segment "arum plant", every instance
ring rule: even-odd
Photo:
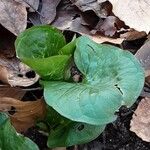
[[[88,142],[99,136],[104,129],[107,123],[113,122],[116,118],[115,112],[123,105],[130,106],[135,102],[141,91],[144,83],[144,72],[139,62],[130,52],[121,50],[121,49],[110,45],[98,44],[91,40],[85,36],[80,37],[67,44],[66,43],[63,34],[53,27],[49,26],[37,26],[26,30],[26,31],[19,35],[15,43],[17,56],[23,62],[35,70],[35,72],[41,76],[41,84],[44,88],[44,98],[48,107],[47,116],[44,120],[51,129],[46,131],[49,132],[49,136],[47,144],[49,147],[68,146]],[[69,68],[72,58],[83,77],[82,82],[78,83],[70,82],[69,77],[70,77]]]

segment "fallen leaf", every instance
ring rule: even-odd
[[[42,7],[40,19],[43,25],[44,24],[49,24],[55,19],[56,13],[56,8],[60,2],[62,0],[42,0]]]
[[[150,98],[146,98],[142,99],[138,106],[138,107],[135,112],[133,116],[130,124],[131,128],[130,129],[131,131],[136,133],[141,139],[142,137],[142,140],[149,142],[150,142],[150,116],[149,118],[150,114]]]
[[[74,8],[69,1],[63,1],[63,2],[59,8],[58,7],[56,18],[52,23],[51,25],[55,26],[56,27],[61,30],[65,30],[69,29],[71,25],[73,20],[74,20],[74,18],[79,12],[74,9]]]
[[[10,32],[2,26],[0,24],[0,57],[2,56],[7,58],[11,58],[15,56],[15,49],[14,44],[16,37],[15,35]]]
[[[121,36],[120,37],[125,39],[123,40],[130,41],[137,40],[138,39],[146,37],[148,35],[146,33],[142,31],[142,32],[137,31],[133,29],[130,30],[125,33],[119,35]]]
[[[113,38],[106,37],[96,33],[92,34],[90,29],[88,28],[88,24],[84,21],[84,17],[77,11],[75,10],[73,6],[68,3],[58,8],[56,19],[53,21],[52,25],[64,31],[65,30],[74,31],[72,32],[78,33],[82,35],[86,35],[88,36],[96,42],[99,43],[108,42],[116,44],[121,44],[124,39],[120,38],[113,39]]]
[[[16,58],[12,59],[4,59],[0,58],[0,81],[2,81],[4,83],[8,84],[12,86],[23,86],[25,87],[30,86],[37,82],[39,78],[39,76],[32,70],[26,65],[22,63],[17,59]]]
[[[16,99],[22,99],[26,92],[26,91],[19,88],[13,88],[8,86],[8,87],[3,86],[1,87],[0,88],[0,98],[3,97],[10,97]]]
[[[138,59],[145,70],[145,75],[146,77],[150,76],[150,40],[148,39],[144,45],[139,49],[135,55],[137,59]]]
[[[101,18],[102,17],[104,18],[108,15],[106,10],[104,8],[103,10],[102,4],[108,0],[98,0],[100,1],[92,0],[85,0],[87,1],[83,0],[70,0],[73,4],[77,6],[80,10],[84,12],[86,11],[90,11],[90,10],[94,11],[97,16]]]
[[[125,40],[122,38],[112,38],[100,35],[93,35],[95,36],[91,36],[91,39],[97,43],[105,43],[106,42],[116,44],[120,44]]]
[[[150,12],[150,1],[148,0],[132,0],[134,1],[128,0],[125,1],[121,0],[108,0],[112,3],[113,7],[113,10],[114,14],[118,17],[123,21],[124,21],[126,25],[130,26],[130,28],[133,28],[138,31],[146,31],[144,32],[149,33],[150,29],[150,18],[149,20]]]
[[[25,30],[27,25],[27,14],[26,7],[19,3],[14,1],[15,0],[0,0],[0,23],[6,28],[14,34],[17,35],[21,32]]]
[[[113,16],[109,16],[107,17],[106,17],[104,21],[102,20],[100,20],[95,28],[96,32],[98,32],[98,31],[102,33],[106,36],[113,37],[116,35],[118,30],[125,26],[123,22],[118,19],[117,17]]]
[[[25,7],[29,7],[30,9],[29,10],[30,12],[34,12],[34,11],[38,10],[39,4],[39,0],[15,0],[15,1],[20,3],[24,5]]]
[[[43,100],[32,101],[28,101],[24,102],[13,98],[5,97],[1,97],[0,100],[0,112],[8,112],[6,113],[10,116],[11,122],[17,131],[20,132],[26,131],[26,130],[34,125],[38,119],[43,119],[45,115],[46,107],[46,106]]]

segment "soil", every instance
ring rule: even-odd
[[[78,146],[78,150],[150,150],[150,143],[146,142],[143,141],[143,140],[136,136],[137,135],[129,130],[130,126],[130,121],[135,110],[141,98],[139,98],[135,104],[129,109],[128,110],[125,106],[121,107],[118,113],[118,117],[116,121],[113,123],[107,125],[103,133],[95,140],[87,144],[82,145]]]

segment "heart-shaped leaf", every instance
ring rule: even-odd
[[[39,150],[38,146],[28,138],[25,137],[15,131],[14,127],[12,127],[12,126],[9,119],[7,115],[3,113],[0,113],[0,149],[5,150],[27,150],[25,149],[32,150]]]
[[[122,50],[116,47],[108,45],[97,44],[88,38],[86,37],[80,37],[77,41],[76,45],[76,49],[74,55],[74,60],[76,65],[83,75],[83,79],[82,83],[53,82],[43,82],[44,86],[44,96],[47,104],[51,106],[58,112],[62,115],[71,120],[79,122],[84,122],[90,124],[98,125],[107,123],[113,121],[117,117],[113,114],[123,105],[131,106],[135,101],[139,95],[142,89],[144,82],[144,72],[141,66],[138,61],[130,52]]]
[[[70,56],[68,55],[60,55],[58,54],[60,49],[65,46],[66,43],[63,34],[60,32],[55,28],[47,25],[43,26],[39,26],[33,27],[20,34],[17,38],[15,44],[17,56],[20,59],[38,73],[42,78],[47,79],[51,79],[56,80],[63,79],[65,70],[70,58]]]

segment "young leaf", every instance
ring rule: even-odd
[[[17,56],[19,58],[26,64],[36,71],[43,79],[51,79],[56,80],[63,79],[66,66],[69,62],[70,56],[64,55],[58,55],[59,50],[63,47],[64,47],[66,43],[63,34],[56,29],[56,28],[48,26],[44,25],[46,26],[39,26],[33,27],[20,34],[17,38],[15,44]]]
[[[62,147],[71,146],[77,144],[82,144],[88,142],[97,138],[104,129],[105,127],[105,125],[97,126],[86,124],[84,123],[74,122],[63,117],[50,107],[49,106],[47,116],[45,120],[49,125],[52,129],[49,134],[47,145],[51,148],[58,147]]]
[[[14,127],[12,127],[12,126],[9,119],[7,115],[3,113],[0,113],[0,149],[5,150],[28,150],[26,149],[31,150],[39,150],[38,146],[28,138],[25,137],[15,131]]]
[[[29,66],[34,69],[34,71],[38,73],[43,79],[48,80],[58,80],[63,79],[65,75],[65,71],[70,59],[70,56],[64,55],[55,55],[57,56],[52,56],[47,58],[39,59],[34,59],[34,62],[33,59],[24,59],[25,63]]]
[[[33,59],[33,60],[37,58],[46,58],[55,55],[57,55],[59,50],[66,44],[63,34],[60,31],[53,27],[46,25],[44,26],[35,26],[30,28],[23,32],[18,36],[16,42],[15,40],[15,44],[17,55],[18,57],[23,60],[27,58]]]
[[[50,132],[50,136],[49,134],[47,145],[51,148],[58,147],[72,146],[73,145],[86,143],[91,141],[98,137],[103,130],[104,130],[105,126],[106,125],[96,126],[83,123],[71,122],[70,123],[58,126],[54,131]]]
[[[80,37],[77,41],[76,45],[76,49],[74,55],[74,60],[78,68],[83,74],[83,83],[52,82],[43,82],[44,86],[44,96],[47,103],[63,116],[71,120],[79,122],[84,122],[89,124],[98,125],[107,123],[113,121],[116,117],[114,114],[119,108],[122,104],[129,106],[131,106],[139,95],[142,89],[144,82],[144,72],[141,66],[135,57],[131,53],[122,50],[116,47],[108,45],[97,44],[88,38],[86,37]]]
[[[76,36],[74,36],[71,42],[66,45],[61,49],[59,50],[59,54],[64,55],[72,55],[74,52],[76,45],[76,39],[77,41]]]

